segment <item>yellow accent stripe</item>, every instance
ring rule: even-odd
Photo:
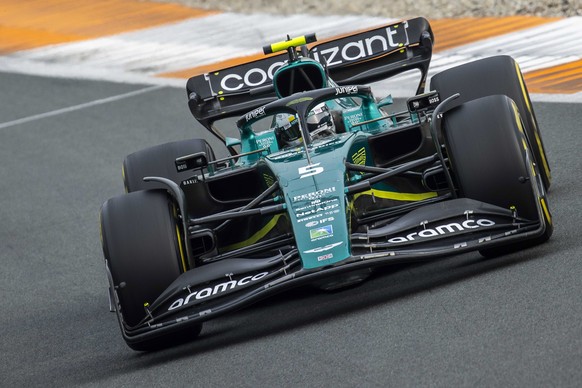
[[[179,249],[182,265],[183,270],[185,273],[187,269],[185,257],[183,249],[182,242],[181,234],[179,230],[178,225],[176,225],[176,233],[178,241]]]
[[[284,214],[277,214],[262,228],[254,234],[249,238],[245,240],[225,247],[220,250],[223,251],[229,251],[241,248],[245,246],[253,244],[257,242],[268,234],[276,225],[280,217]]]
[[[372,189],[359,193],[355,194],[353,199],[355,200],[359,197],[363,195],[373,195],[378,198],[394,200],[399,201],[418,201],[425,200],[431,198],[437,197],[438,194],[436,192],[416,193],[408,193],[394,192]]]
[[[125,166],[126,165],[122,164],[122,180],[124,185],[124,189],[125,193],[128,193],[129,191],[126,182],[126,175]]]
[[[525,134],[523,126],[521,120],[519,120],[520,115],[516,104],[512,100],[512,105],[511,103],[514,113],[514,117],[519,130],[524,137],[525,135]],[[523,147],[526,149],[527,149],[527,147]],[[522,141],[525,141],[523,138]]]
[[[519,66],[517,62],[515,62],[515,66],[517,75],[520,83],[520,85],[525,102],[526,102],[527,108],[530,114],[532,113],[532,109],[530,103],[529,98],[527,98],[527,93],[522,75],[521,76],[521,71]]]
[[[178,242],[179,249],[182,265],[183,271],[186,272],[187,268],[185,257],[183,249],[181,234],[177,222],[175,226],[176,228],[176,234]],[[173,205],[173,216],[176,221],[178,218],[178,213],[176,205]]]
[[[550,213],[548,209],[544,198],[540,198],[540,201],[547,221],[551,224],[552,224],[552,219]]]
[[[541,140],[537,131],[535,133],[536,142],[540,150],[540,152],[542,160],[543,167],[546,172],[546,175],[551,182],[551,174],[548,163],[546,159],[545,154]]]
[[[523,127],[522,122],[519,118],[519,112],[517,106],[514,102],[512,102],[512,106],[514,111],[514,117],[519,130],[522,134],[521,139],[522,145],[524,150],[527,151],[528,147]],[[530,167],[532,171],[532,176],[535,177],[536,175],[536,171],[533,162],[532,162],[530,166]]]
[[[532,162],[531,167],[533,177],[536,177],[537,176],[535,168],[533,163]]]
[[[542,144],[541,140],[539,136],[538,129],[535,122],[532,120],[534,127],[534,134],[536,143],[538,147],[539,152],[541,156],[541,162],[548,178],[551,182],[551,174],[549,166],[545,156],[545,151]],[[525,86],[525,84],[519,65],[515,62],[516,71],[519,80],[523,95],[524,99],[526,102],[527,108],[529,111],[528,113],[533,117],[533,113]]]

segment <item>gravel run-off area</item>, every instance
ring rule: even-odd
[[[378,0],[326,0],[296,0],[292,1],[274,0],[154,0],[160,2],[177,3],[196,8],[242,13],[299,14],[303,13],[314,14],[339,15],[358,14],[373,16],[384,16],[394,18],[408,18],[418,16],[423,16],[430,19],[443,18],[504,16],[523,15],[553,17],[560,17],[582,15],[582,0],[474,0],[401,0],[390,2]]]

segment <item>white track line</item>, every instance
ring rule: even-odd
[[[109,97],[92,101],[85,103],[72,106],[47,112],[26,117],[11,121],[0,123],[0,129],[2,129],[38,120],[71,112],[87,108],[112,102],[150,92],[163,88],[163,86],[155,85],[134,91]]]

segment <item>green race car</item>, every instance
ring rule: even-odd
[[[203,322],[295,286],[314,285],[325,290],[343,288],[365,280],[374,268],[392,263],[425,260],[477,250],[485,256],[494,256],[539,244],[550,238],[553,228],[547,197],[551,176],[537,122],[519,66],[510,56],[487,58],[446,70],[432,77],[430,92],[425,88],[434,39],[428,20],[417,18],[317,44],[314,33],[264,47],[266,58],[190,78],[187,84],[188,103],[194,117],[225,144],[231,156],[218,160],[206,140],[192,139],[159,145],[128,155],[123,163],[124,181],[127,193],[107,200],[101,208],[101,231],[112,311],[116,311],[124,339],[135,350],[148,350],[198,336]],[[420,72],[420,83],[402,111],[395,110],[391,96],[375,96],[369,84],[412,70]],[[225,137],[216,123],[235,119],[240,137]]]

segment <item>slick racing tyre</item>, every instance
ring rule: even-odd
[[[173,211],[173,204],[166,192],[162,190],[150,190],[131,193],[111,198],[101,208],[101,225],[102,245],[107,268],[110,274],[110,282],[111,292],[117,294],[118,305],[117,311],[122,331],[137,325],[146,317],[144,304],[153,302],[184,270],[186,266],[180,245],[181,243]],[[160,346],[160,341],[148,341],[136,342],[124,336],[129,346],[135,350],[152,350]],[[201,326],[192,330],[197,336]]]
[[[537,121],[523,77],[518,64],[510,56],[495,56],[464,64],[444,71],[431,78],[431,89],[438,91],[441,101],[456,93],[460,93],[460,97],[453,102],[457,105],[482,97],[499,94],[508,96],[516,103],[524,124],[525,130],[532,149],[534,160],[538,167],[546,192],[549,188],[551,183],[551,173]]]
[[[142,177],[151,176],[163,177],[173,181],[179,185],[183,179],[188,178],[189,171],[177,173],[175,162],[176,158],[201,152],[205,152],[209,162],[215,159],[213,151],[209,144],[204,139],[189,139],[187,140],[177,141],[163,144],[138,151],[127,156],[123,163],[123,179],[126,192],[130,192],[147,189],[162,188],[166,188],[162,183],[156,182],[144,182]]]
[[[470,101],[444,114],[444,138],[453,178],[460,196],[469,198],[499,206],[506,209],[515,208],[519,216],[533,221],[539,220],[538,201],[543,211],[543,220],[546,227],[543,235],[517,244],[479,251],[485,256],[494,256],[535,245],[548,240],[552,233],[553,228],[544,189],[537,166],[529,166],[535,174],[529,174],[526,156],[531,154],[529,145],[522,131],[522,122],[515,103],[508,96],[494,95]],[[536,196],[533,185],[537,185],[540,198]]]

